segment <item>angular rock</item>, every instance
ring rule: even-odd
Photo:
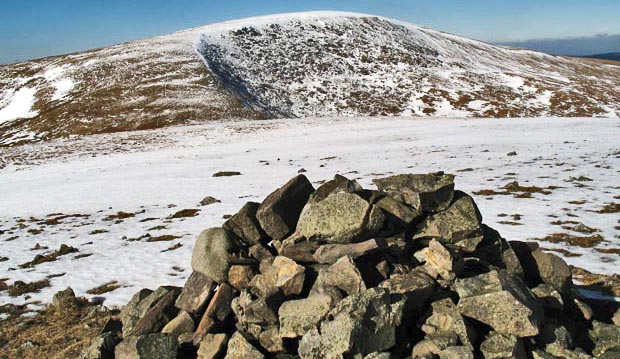
[[[509,243],[495,230],[485,225],[482,225],[482,229],[484,238],[476,250],[472,255],[479,259],[496,267],[501,269],[505,269],[509,274],[520,278],[524,278],[524,270],[515,251]]]
[[[564,302],[560,292],[552,286],[544,283],[539,285],[531,290],[536,297],[541,300],[544,308],[548,310],[562,310],[564,307]]]
[[[432,278],[422,271],[413,271],[406,274],[394,274],[387,280],[379,284],[379,287],[387,289],[390,294],[401,294],[406,296],[408,309],[419,309],[424,305],[426,301],[433,293],[435,289],[436,283]]]
[[[318,262],[332,264],[339,260],[341,257],[348,256],[354,259],[378,250],[382,247],[377,239],[371,239],[366,241],[357,243],[340,245],[336,244],[328,244],[319,246],[313,254],[313,258]]]
[[[250,257],[254,259],[259,262],[269,258],[273,258],[274,255],[272,254],[270,249],[264,245],[262,244],[256,244],[252,246],[251,246],[248,251]]]
[[[237,250],[238,246],[232,234],[228,231],[222,228],[211,228],[204,231],[199,235],[194,248],[192,256],[192,269],[204,275],[218,283],[222,283],[226,281],[228,276],[228,271],[234,258],[234,254]]]
[[[175,338],[178,338],[181,334],[188,333],[192,333],[195,328],[195,324],[193,319],[190,314],[184,311],[180,311],[179,315],[165,325],[161,332],[165,334],[169,334]]]
[[[551,323],[546,323],[542,328],[540,335],[536,339],[537,344],[541,345],[545,347],[547,351],[553,347],[558,348],[571,349],[573,346],[572,342],[572,337],[568,329],[562,325]]]
[[[452,254],[449,249],[444,247],[438,240],[434,239],[430,241],[429,246],[418,252],[422,255],[418,260],[422,259],[425,263],[424,268],[427,273],[436,279],[440,277],[446,280],[453,280],[460,274],[464,267],[464,263],[462,259]]]
[[[197,315],[204,310],[209,301],[213,295],[216,284],[212,279],[194,270],[187,280],[180,294],[175,303],[176,307],[193,315]]]
[[[207,196],[201,200],[200,205],[205,206],[210,205],[216,203],[221,203],[221,201],[211,196]]]
[[[320,270],[316,281],[312,289],[313,293],[323,294],[325,289],[332,287],[338,288],[349,295],[360,293],[366,290],[366,286],[362,277],[351,257],[345,256],[332,265],[326,268]]]
[[[231,286],[237,290],[241,290],[247,288],[249,284],[254,277],[257,273],[252,266],[248,265],[232,265],[229,270],[228,277],[228,281]]]
[[[385,196],[376,202],[376,206],[382,209],[386,213],[388,217],[394,218],[403,225],[406,226],[412,223],[417,218],[421,217],[422,213],[419,208],[414,208],[403,203],[389,196]]]
[[[344,244],[370,237],[382,227],[384,218],[382,211],[355,193],[337,192],[329,195],[319,202],[309,202],[304,208],[300,216],[296,232],[309,239],[320,240],[330,243]]]
[[[617,309],[613,315],[612,320],[612,321],[616,326],[620,326],[620,309]]]
[[[129,337],[118,344],[115,349],[115,359],[175,359],[177,352],[177,340],[170,335],[158,333],[153,333],[144,335]]]
[[[299,175],[288,181],[283,187],[278,189],[266,197],[259,207],[256,216],[258,221],[265,233],[273,240],[281,240],[293,232],[298,222],[299,216],[309,197],[314,191],[313,186],[304,175]]]
[[[455,282],[455,286],[460,298],[457,307],[462,315],[475,319],[490,326],[496,331],[503,334],[510,334],[519,337],[528,337],[537,335],[543,319],[543,311],[541,306],[523,282],[516,277],[512,277],[502,270],[497,270],[470,278],[460,279]]]
[[[278,323],[277,313],[279,302],[266,298],[253,298],[248,290],[243,290],[238,297],[232,301],[232,309],[240,325],[241,325],[246,329],[253,325],[257,325],[261,327],[265,327],[274,325]]]
[[[380,179],[374,179],[373,182],[379,190],[384,192],[399,201],[409,205],[424,212],[430,213],[445,210],[452,201],[454,189],[454,175],[445,174],[441,172],[428,174],[402,174]]]
[[[428,315],[421,328],[423,332],[432,337],[440,335],[443,333],[454,333],[460,341],[462,345],[472,348],[477,336],[475,331],[472,326],[468,324],[458,310],[457,307],[449,297],[432,302]]]
[[[411,359],[434,359],[446,348],[458,345],[459,337],[453,332],[437,332],[437,333],[429,335],[424,339],[415,344],[412,351]]]
[[[224,223],[223,227],[233,233],[245,243],[251,245],[259,243],[267,239],[267,236],[262,229],[256,218],[256,216],[260,203],[248,202],[234,215]]]
[[[175,287],[161,287],[148,297],[145,299],[147,300],[152,296],[157,294],[161,288],[165,288],[166,292],[154,302],[152,306],[145,313],[135,324],[127,336],[139,336],[160,331],[164,325],[174,318],[178,314],[178,310],[174,305],[175,302],[180,292],[180,288]],[[125,332],[125,328],[123,325],[123,332]]]
[[[535,268],[538,272],[533,274],[540,278],[542,282],[550,285],[562,293],[568,293],[568,291],[572,285],[572,274],[570,269],[564,260],[554,254],[544,252],[539,249],[532,252],[531,254],[536,265],[535,267],[525,267],[528,273]]]
[[[229,340],[229,335],[222,333],[214,334],[208,333],[202,340],[198,349],[197,355],[197,359],[221,359],[226,352],[227,345]]]
[[[395,328],[400,324],[402,317],[403,301],[391,303],[389,293],[383,288],[371,288],[361,293],[348,296],[337,304],[329,313],[326,319],[320,322],[318,327],[310,330],[302,338],[299,344],[299,355],[301,359],[320,359],[341,358],[346,353],[348,357],[358,354],[363,356],[371,353],[384,351],[394,346],[396,342]]]
[[[327,315],[331,307],[332,301],[330,297],[325,295],[316,294],[304,299],[287,301],[280,306],[278,313],[280,324],[280,335],[284,338],[293,338],[300,337],[313,328]]]
[[[439,359],[474,359],[474,355],[471,349],[467,347],[461,346],[453,346],[447,348],[443,350],[439,353]]]
[[[154,292],[149,289],[142,289],[135,293],[125,307],[121,310],[120,317],[122,324],[123,332],[123,336],[128,335],[135,325],[136,322],[145,315],[148,310],[154,305],[157,300],[167,292],[164,288],[160,288],[157,293],[153,294]]]
[[[259,336],[259,342],[261,346],[266,350],[271,353],[279,353],[285,351],[283,341],[277,326],[271,326],[261,332]]]
[[[230,339],[228,343],[228,347],[225,359],[263,359],[264,355],[253,346],[243,335],[238,332],[235,332]]]
[[[218,322],[223,322],[231,312],[231,303],[233,299],[234,291],[232,287],[225,283],[221,283],[209,304],[198,325],[193,337],[193,342],[195,346],[198,346],[203,339]]]
[[[434,238],[446,244],[458,246],[467,252],[473,252],[483,239],[481,224],[482,218],[478,209],[474,201],[471,197],[460,191],[455,191],[454,200],[446,210],[435,214],[427,218],[419,227],[414,235],[414,239],[429,238]]]
[[[347,178],[341,175],[336,174],[332,180],[326,182],[317,188],[315,192],[311,195],[308,202],[314,203],[319,202],[326,198],[328,196],[333,193],[340,192],[352,193],[360,191],[364,189],[355,181]]]
[[[80,354],[80,359],[114,359],[114,354],[115,346],[120,342],[120,338],[115,333],[107,332],[101,334],[96,337],[84,351]]]
[[[377,352],[373,352],[375,353],[373,353],[369,354],[363,358],[366,359],[391,359],[391,354],[386,352],[381,352],[383,353]]]
[[[491,332],[484,341],[480,344],[480,350],[483,354],[485,359],[527,359],[527,352],[523,340],[520,338],[510,335]]]
[[[52,302],[52,307],[62,310],[66,308],[72,308],[77,307],[79,303],[72,288],[69,287],[64,290],[58,292],[53,295]]]
[[[315,263],[316,261],[313,255],[320,245],[314,241],[303,241],[290,245],[284,246],[280,252],[281,255],[289,258],[297,262],[302,263]]]
[[[595,320],[592,325],[592,329],[590,330],[589,335],[595,345],[592,353],[596,358],[604,354],[612,348],[620,348],[620,327],[610,324],[603,323]]]
[[[272,270],[274,270],[276,278],[275,285],[280,288],[285,296],[298,294],[302,292],[305,276],[305,268],[289,258],[282,256],[277,256],[272,263]]]

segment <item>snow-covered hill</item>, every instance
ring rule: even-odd
[[[261,17],[221,23],[77,54],[49,58],[0,67],[0,145],[15,144],[66,136],[163,127],[169,125],[217,120],[315,116],[368,115],[462,116],[482,117],[595,116],[617,117],[620,111],[620,67],[595,61],[558,57],[530,51],[495,46],[406,23],[370,15],[333,12],[309,12]]]

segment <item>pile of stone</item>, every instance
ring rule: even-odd
[[[300,174],[268,196],[262,203],[248,203],[220,227],[208,229],[199,234],[192,257],[193,272],[183,288],[161,287],[154,291],[144,289],[136,293],[121,313],[119,325],[110,325],[93,343],[84,357],[93,358],[141,359],[194,358],[259,359],[264,358],[339,359],[344,358],[377,359],[400,358],[426,359],[509,358],[620,358],[620,326],[612,311],[599,310],[588,304],[572,284],[571,271],[561,258],[541,250],[535,243],[508,242],[496,231],[484,225],[473,198],[454,189],[454,176],[442,172],[422,175],[403,174],[375,180],[378,190],[363,189],[357,182],[338,175],[315,190],[307,178]]]

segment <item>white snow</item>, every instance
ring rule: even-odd
[[[37,112],[32,109],[35,102],[35,95],[38,89],[30,87],[22,87],[13,93],[3,97],[2,101],[0,101],[0,124],[22,118],[30,118],[36,116]]]
[[[115,280],[124,287],[103,295],[107,305],[123,305],[137,289],[167,284],[181,285],[191,272],[190,259],[195,237],[202,229],[223,224],[223,214],[232,214],[247,201],[259,201],[302,168],[313,182],[329,179],[337,173],[359,180],[362,185],[372,187],[371,179],[397,173],[420,173],[443,170],[457,174],[457,188],[470,193],[483,189],[497,189],[516,179],[521,185],[560,186],[548,195],[534,194],[533,198],[475,196],[485,221],[509,240],[539,238],[552,233],[568,231],[549,223],[555,220],[575,220],[599,229],[605,241],[596,248],[620,248],[618,214],[602,214],[591,212],[617,200],[620,157],[617,141],[620,120],[550,118],[528,119],[425,119],[391,118],[346,118],[228,122],[99,136],[0,150],[7,166],[0,170],[0,222],[2,253],[8,260],[0,263],[0,277],[29,282],[64,273],[50,279],[53,286],[33,295],[31,300],[49,301],[55,291],[71,286],[79,295],[96,286]],[[581,256],[564,258],[570,263],[598,273],[617,273],[618,256],[585,248],[542,242],[542,247],[568,250]],[[63,242],[81,251],[29,269],[18,268],[36,255],[57,249]],[[37,224],[53,213],[86,214],[89,218],[66,218],[57,225],[44,226]],[[182,236],[171,242],[128,241],[147,233],[155,236],[166,234]],[[184,219],[165,219],[170,215],[184,208],[200,208],[200,216]],[[104,218],[119,211],[132,212],[135,216],[117,224]],[[498,223],[512,218],[497,216],[502,213],[523,215],[519,226]],[[198,202],[208,194],[220,199],[222,203],[199,207]],[[214,178],[211,174],[224,170],[240,171],[242,176]],[[0,303],[24,303],[24,297],[11,298],[1,291]],[[580,187],[569,178],[585,175],[593,180]],[[160,252],[178,243],[184,246],[174,251]],[[49,250],[29,250],[38,243]],[[44,229],[39,235],[28,230]],[[90,234],[96,230],[108,230],[104,233]],[[76,259],[77,254],[93,255]],[[515,150],[518,156],[506,156]]]

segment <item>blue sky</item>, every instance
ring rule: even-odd
[[[404,1],[384,0],[370,1],[366,0],[346,1],[263,0],[253,1],[223,0],[174,0],[104,0],[1,0],[0,5],[0,63],[5,63],[99,47],[158,34],[162,34],[190,27],[237,18],[274,13],[313,10],[337,10],[363,12],[391,17],[490,42],[510,42],[546,38],[585,37],[604,34],[620,34],[620,0],[503,0],[414,0]]]

